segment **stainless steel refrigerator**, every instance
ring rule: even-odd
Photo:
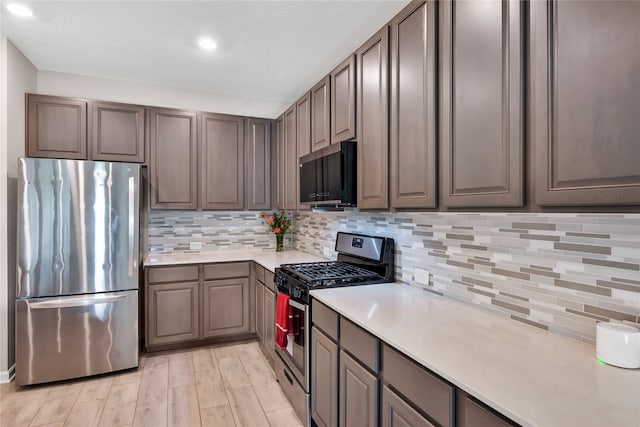
[[[33,384],[86,376],[136,367],[138,363],[139,212],[140,165],[131,164],[51,159],[19,158],[18,199],[18,231],[16,318],[16,380],[19,385]]]

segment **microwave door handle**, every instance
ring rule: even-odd
[[[305,311],[306,313],[306,306],[290,299],[289,300],[289,305],[302,311]]]

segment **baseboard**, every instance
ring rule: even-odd
[[[13,364],[8,371],[0,371],[0,384],[9,383],[14,379],[15,375],[15,364]]]

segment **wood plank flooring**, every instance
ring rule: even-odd
[[[265,426],[302,426],[276,380],[274,374],[255,342],[178,351],[167,354],[141,356],[139,370],[48,385],[16,388],[15,383],[0,385],[0,427],[38,426],[76,426],[89,427],[134,426],[166,427],[214,426],[218,427]]]

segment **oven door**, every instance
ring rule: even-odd
[[[288,336],[288,344],[286,349],[281,349],[276,346],[276,350],[285,364],[294,374],[299,382],[307,393],[309,390],[309,379],[308,375],[309,369],[309,358],[308,354],[309,346],[309,335],[307,327],[309,320],[309,306],[289,298],[289,305],[293,308],[294,319],[297,315],[299,324],[299,334]]]

